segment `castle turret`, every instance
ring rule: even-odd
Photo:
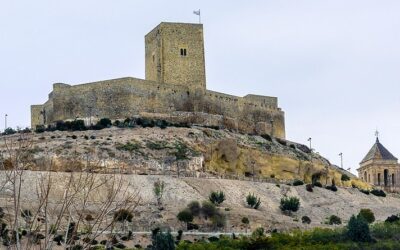
[[[203,28],[203,24],[175,23],[167,23],[163,22],[145,36],[145,50],[146,80],[187,86],[192,89],[201,89],[205,90],[206,86],[205,63],[204,49]]]

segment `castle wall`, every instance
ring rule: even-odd
[[[133,78],[123,78],[119,79],[77,85],[73,86],[59,83],[53,85],[53,91],[43,108],[45,116],[41,118],[38,112],[40,105],[32,113],[32,125],[42,121],[46,125],[62,120],[92,117],[116,119],[122,119],[146,113],[161,114],[167,114],[174,121],[183,121],[193,124],[199,124],[224,127],[246,133],[255,133],[259,134],[268,133],[281,138],[285,138],[284,119],[284,113],[277,106],[277,99],[273,97],[264,97],[258,96],[254,99],[252,96],[240,97],[209,91],[194,90],[184,86],[160,83]],[[202,114],[198,119],[186,112]],[[272,126],[271,120],[275,121]]]

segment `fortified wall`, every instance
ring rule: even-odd
[[[39,125],[50,125],[62,120],[108,118],[115,120],[136,116],[159,118],[172,122],[184,122],[195,125],[217,126],[244,133],[271,134],[276,137],[285,138],[284,112],[278,107],[278,101],[276,97],[253,95],[239,97],[211,91],[206,89],[206,82],[203,35],[203,26],[199,24],[162,23],[145,36],[146,52],[146,80],[129,77],[76,85],[70,85],[62,83],[54,84],[48,100],[44,105],[31,105],[31,124],[33,128]]]

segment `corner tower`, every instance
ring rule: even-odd
[[[203,28],[203,24],[177,23],[167,23],[163,22],[156,27],[145,36],[145,79],[162,83],[167,83],[187,86],[192,89],[206,89],[205,60],[204,49]]]

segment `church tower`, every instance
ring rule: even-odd
[[[146,80],[157,81],[155,82],[187,86],[191,89],[206,89],[205,60],[204,51],[203,24],[175,23],[167,23],[163,22],[156,27],[145,36],[145,76]]]

